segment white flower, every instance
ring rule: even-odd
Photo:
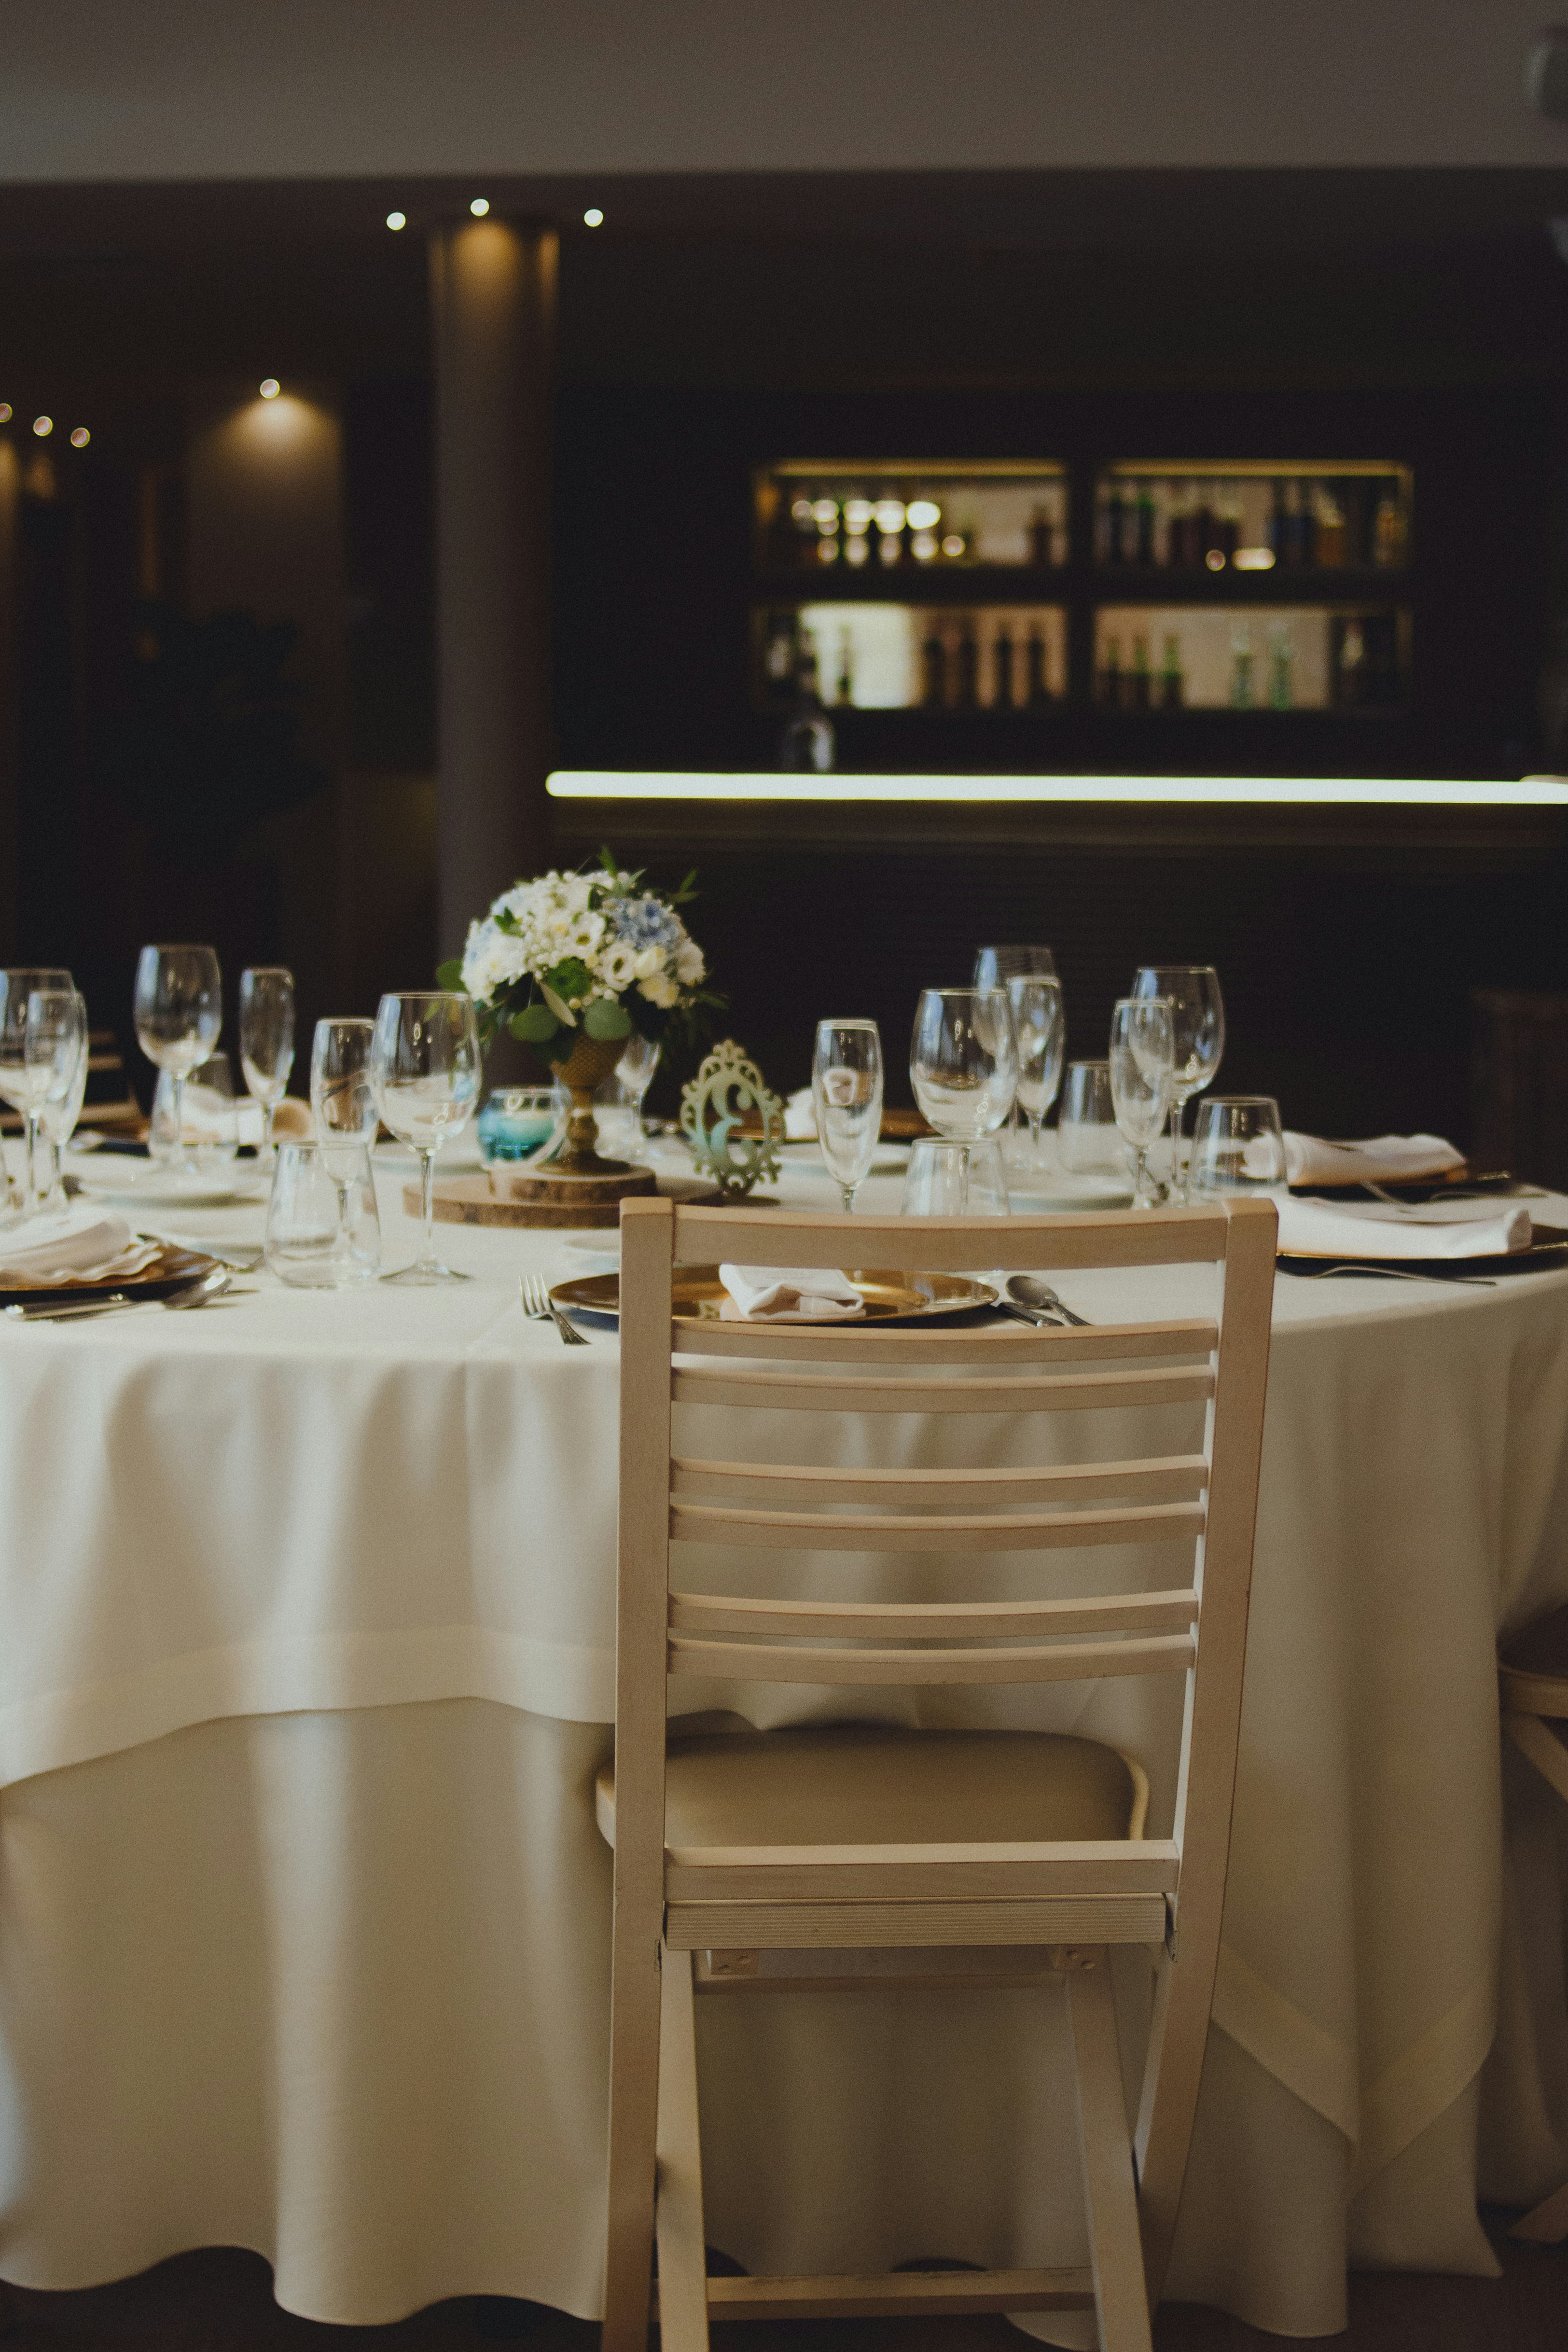
[[[560,885],[561,900],[567,909],[573,914],[587,911],[594,878],[583,876],[573,876],[565,878]]]
[[[674,966],[676,977],[683,986],[693,987],[706,976],[706,961],[702,951],[689,937],[684,937],[677,950]]]
[[[664,965],[664,950],[654,944],[643,949],[635,954],[634,970],[639,982],[644,982],[663,972]],[[660,1000],[651,998],[654,1003]]]
[[[652,975],[639,980],[640,992],[649,1003],[660,1007],[673,1007],[679,1000],[680,991],[677,982],[666,973],[657,972]]]
[[[602,979],[618,994],[626,989],[635,976],[636,959],[625,943],[617,941],[612,944],[599,959],[599,968]]]
[[[527,970],[528,961],[523,942],[500,929],[490,918],[472,924],[463,960],[463,984],[476,1001],[490,1001]]]

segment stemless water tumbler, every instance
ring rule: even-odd
[[[1199,1105],[1189,1166],[1191,1192],[1196,1196],[1240,1192],[1265,1192],[1286,1183],[1286,1157],[1278,1101],[1260,1097],[1215,1097]]]
[[[371,1280],[379,1269],[381,1252],[380,1226],[370,1154],[365,1145],[336,1147],[340,1155],[337,1170],[329,1169],[323,1149],[316,1143],[287,1140],[277,1146],[266,1230],[265,1258],[268,1268],[287,1286],[302,1287],[341,1287]]]

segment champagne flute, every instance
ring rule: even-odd
[[[1138,969],[1131,993],[1137,998],[1165,997],[1172,1006],[1174,1073],[1171,1109],[1171,1193],[1190,1199],[1190,1183],[1184,1185],[1181,1158],[1183,1119],[1186,1100],[1207,1086],[1218,1073],[1225,1044],[1225,1017],[1218,974],[1213,967],[1154,966]]]
[[[439,992],[383,994],[374,1025],[371,1073],[380,1116],[391,1131],[413,1148],[420,1160],[423,1237],[421,1255],[413,1265],[382,1276],[384,1281],[418,1285],[445,1284],[470,1278],[443,1265],[435,1256],[434,1240],[434,1171],[435,1155],[444,1142],[460,1132],[476,1108],[481,1082],[481,1061],[476,1006],[467,994]]]
[[[222,1023],[221,975],[216,952],[210,947],[196,945],[148,945],[141,950],[136,971],[133,1009],[136,1034],[146,1056],[172,1077],[172,1124],[176,1139],[175,1168],[187,1168],[183,1145],[183,1087],[186,1079],[215,1046]]]
[[[20,1207],[23,1216],[32,1215],[37,1208],[35,1161],[38,1128],[37,1104],[47,1082],[44,1071],[28,1066],[26,1048],[29,1000],[34,992],[73,992],[72,974],[61,968],[17,968],[0,971],[0,1097],[24,1116],[25,1160]],[[0,1164],[7,1196],[15,1198],[8,1174]]]
[[[68,1204],[63,1181],[63,1150],[79,1118],[88,1076],[89,1048],[86,1003],[78,992],[33,991],[28,999],[26,1055],[28,1067],[46,1071],[45,1089],[36,1101],[37,1123],[50,1150],[51,1183],[40,1209],[53,1218],[66,1214]]]
[[[1065,1045],[1065,1026],[1060,982],[1046,976],[1015,975],[1007,984],[1018,1064],[1017,1099],[1029,1119],[1032,1154],[1038,1162],[1040,1152],[1041,1121],[1054,1101],[1061,1082]]]
[[[1002,990],[925,989],[918,1001],[911,1043],[910,1074],[916,1102],[928,1122],[939,1134],[964,1146],[967,1170],[967,1146],[996,1131],[1006,1120],[1014,1100],[1017,1068],[1010,1009]]]
[[[852,1018],[821,1021],[817,1026],[811,1083],[819,1144],[825,1163],[841,1188],[846,1214],[852,1213],[855,1193],[870,1169],[880,1138],[883,1089],[883,1066],[879,1029],[874,1019]]]
[[[310,1093],[319,1166],[338,1189],[339,1231],[331,1257],[344,1261],[350,1254],[349,1193],[362,1173],[362,1154],[374,1144],[380,1118],[371,1072],[374,1024],[367,1018],[319,1020],[314,1032],[310,1079]]]
[[[248,1091],[263,1108],[263,1136],[257,1161],[267,1169],[277,1161],[272,1123],[286,1091],[294,1059],[295,995],[292,973],[284,967],[253,967],[242,971],[239,994],[239,1039],[242,1067]]]
[[[1110,1081],[1117,1127],[1134,1155],[1134,1209],[1151,1209],[1159,1197],[1148,1176],[1147,1153],[1163,1128],[1171,1099],[1174,1068],[1172,1007],[1165,998],[1145,996],[1119,1000],[1113,1011],[1109,1054]]]
[[[1052,951],[1047,945],[985,946],[977,950],[973,977],[977,988],[1007,990],[1012,979],[1029,977],[1057,979],[1057,971]],[[1016,1127],[1019,1106],[1016,1102],[1009,1117]]]
[[[659,1065],[662,1048],[659,1042],[646,1038],[633,1028],[615,1070],[632,1114],[632,1139],[627,1152],[628,1158],[644,1159],[643,1113],[643,1101]]]

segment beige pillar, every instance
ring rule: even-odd
[[[484,219],[436,233],[432,245],[435,403],[439,789],[438,953],[458,952],[468,924],[501,889],[549,860],[549,825],[544,782],[551,760],[549,701],[549,504],[558,239],[551,229]]]

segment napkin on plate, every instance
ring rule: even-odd
[[[808,1087],[794,1092],[786,1101],[784,1132],[786,1140],[816,1140],[817,1127],[812,1089]]]
[[[718,1272],[725,1289],[745,1318],[779,1321],[846,1319],[864,1316],[864,1303],[841,1272],[808,1268],[767,1268],[722,1265]]]
[[[1515,1206],[1495,1215],[1460,1220],[1423,1219],[1420,1215],[1359,1213],[1328,1202],[1283,1197],[1278,1200],[1278,1248],[1281,1253],[1330,1258],[1449,1259],[1511,1255],[1529,1248],[1533,1237],[1529,1211]]]
[[[136,1241],[124,1216],[98,1207],[78,1210],[43,1233],[25,1225],[10,1235],[0,1235],[0,1280],[55,1285],[128,1276],[142,1269],[159,1255],[159,1244]]]
[[[1465,1167],[1465,1157],[1445,1139],[1433,1135],[1389,1135],[1356,1142],[1335,1142],[1289,1131],[1284,1136],[1287,1178],[1291,1184],[1384,1183],[1437,1178]]]

